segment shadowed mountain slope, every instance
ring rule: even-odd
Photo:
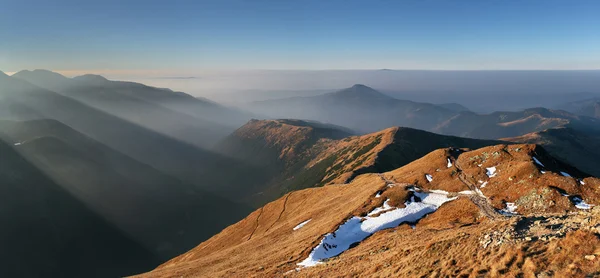
[[[532,144],[537,144],[542,146],[550,152],[554,156],[586,172],[595,176],[600,176],[600,136],[588,135],[570,128],[559,128],[555,129],[550,129],[539,132],[532,133],[517,137],[503,139],[512,142]]]
[[[134,159],[150,166],[164,173],[205,190],[209,190],[224,182],[216,169],[231,168],[239,169],[240,173],[251,172],[253,169],[236,161],[181,141],[91,107],[81,102],[45,89],[40,88],[17,78],[7,77],[0,79],[0,103],[5,106],[11,107],[19,112],[0,111],[0,117],[7,119],[19,120],[44,119],[55,119],[65,124],[99,142]]]
[[[4,265],[0,270],[1,277],[112,277],[130,274],[149,269],[161,262],[153,253],[101,215],[32,165],[8,144],[0,139],[0,194],[2,198],[0,205],[0,238],[1,242],[0,257]]]
[[[540,147],[533,145],[495,145],[471,151],[452,148],[436,150],[405,166],[386,173],[361,175],[348,184],[338,184],[292,192],[281,198],[264,206],[192,250],[166,263],[141,277],[287,276],[309,277],[328,276],[365,276],[376,275],[405,277],[440,275],[457,276],[482,275],[499,276],[553,274],[563,277],[594,275],[600,267],[600,261],[594,259],[600,250],[597,225],[600,225],[600,211],[591,205],[600,203],[600,179],[589,177],[572,167],[553,158]]]
[[[201,147],[207,147],[228,134],[248,120],[248,116],[236,110],[224,107],[212,102],[200,100],[184,93],[152,87],[137,83],[130,82],[110,81],[101,76],[93,75],[85,75],[72,78],[68,78],[53,72],[42,70],[17,72],[13,77],[25,80],[36,85],[75,99],[90,106],[165,135],[170,136]]]
[[[159,259],[167,259],[188,249],[200,238],[207,238],[245,214],[248,210],[244,207],[171,177],[97,142],[54,120],[37,120],[26,122],[0,121],[1,138],[12,143],[14,148],[33,165],[69,193],[112,224],[136,240]],[[218,215],[204,213],[212,210],[221,211]]]

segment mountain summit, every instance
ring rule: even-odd
[[[365,85],[360,84],[356,84],[352,86],[352,87],[340,90],[339,91],[327,94],[327,95],[335,97],[351,98],[362,99],[393,99],[393,98],[382,93],[372,88]]]

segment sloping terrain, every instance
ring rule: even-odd
[[[239,129],[216,147],[218,152],[261,170],[245,176],[238,175],[239,180],[228,183],[230,187],[220,188],[240,198],[246,198],[249,203],[261,205],[265,202],[275,199],[290,191],[332,183],[348,182],[358,175],[364,173],[381,172],[400,167],[438,148],[456,146],[476,148],[499,143],[498,142],[439,135],[408,128],[391,128],[378,132],[360,136],[350,136],[348,131],[340,127],[311,122],[295,120],[253,120]],[[224,176],[236,176],[234,171]]]
[[[200,239],[207,238],[233,222],[239,219],[249,211],[246,207],[186,184],[99,143],[54,120],[36,120],[27,122],[0,121],[0,138],[12,144],[14,149],[37,169],[78,200],[94,211],[105,220],[133,238],[157,258],[165,260],[190,248]],[[220,211],[219,215],[204,213],[212,210]]]
[[[576,169],[553,158],[537,145],[496,145],[471,151],[453,148],[439,149],[403,167],[381,174],[364,174],[347,184],[338,184],[292,192],[276,201],[269,203],[192,250],[141,276],[146,277],[174,277],[187,276],[204,277],[341,276],[494,276],[533,277],[537,275],[562,277],[599,275],[600,263],[600,211],[593,206],[600,203],[600,179],[589,177]]]
[[[17,72],[13,77],[21,79],[79,101],[97,109],[157,132],[201,147],[207,147],[224,137],[250,118],[239,111],[221,106],[215,103],[198,99],[186,94],[147,86],[138,83],[128,82],[110,81],[101,76],[87,75],[72,78],[68,78],[53,72],[42,70]]]
[[[225,168],[236,169],[241,175],[255,170],[251,167],[229,158],[160,133],[110,114],[63,95],[38,87],[20,79],[6,76],[0,78],[0,104],[13,109],[0,112],[1,119],[10,119],[19,121],[37,119],[54,119],[99,142],[142,163],[146,164],[166,174],[175,177],[202,190],[211,190],[226,182],[217,171]]]
[[[537,144],[542,146],[554,156],[576,167],[581,170],[594,176],[600,176],[600,136],[589,135],[570,128],[559,128],[555,129],[550,129],[539,132],[532,133],[517,137],[503,139],[511,142],[533,144]]]
[[[0,234],[0,258],[3,262],[0,271],[1,277],[114,277],[148,270],[162,261],[135,238],[130,236],[69,192],[64,187],[48,177],[23,157],[11,145],[0,140],[0,223]]]

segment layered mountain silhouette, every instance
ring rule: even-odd
[[[12,143],[14,148],[34,166],[76,198],[105,219],[135,239],[158,258],[166,259],[183,251],[200,238],[207,237],[244,214],[245,207],[178,180],[101,144],[54,120],[35,120],[26,122],[0,121],[1,138]],[[203,215],[206,210],[221,210],[220,215]],[[203,223],[206,219],[211,225]]]
[[[255,102],[249,107],[255,111],[260,111],[264,114],[278,118],[293,118],[315,120],[344,126],[363,133],[373,132],[395,126],[403,126],[429,130],[433,128],[439,123],[454,115],[454,111],[436,105],[395,99],[367,86],[358,84],[346,89],[321,95],[309,97],[299,97]]]
[[[496,112],[489,114],[477,114],[458,104],[442,104],[438,105],[401,100],[390,97],[364,85],[357,85],[336,92],[310,97],[301,97],[255,102],[249,108],[271,116],[282,118],[295,118],[315,120],[345,126],[362,133],[372,132],[394,126],[401,126],[410,127],[447,135],[486,139],[495,139],[518,136],[551,128],[564,127],[570,127],[586,133],[598,133],[600,129],[600,122],[596,119],[569,113],[565,111],[542,108],[533,108],[515,112]]]
[[[541,108],[532,108],[517,112],[495,112],[490,114],[484,115],[468,112],[463,112],[438,125],[434,130],[439,133],[475,138],[493,138],[512,137],[553,128],[569,127],[590,134],[598,134],[600,131],[600,122],[596,119],[588,117],[575,115],[564,111]]]
[[[386,171],[402,166],[437,148],[453,146],[476,148],[499,143],[498,141],[471,139],[440,135],[409,128],[390,128],[382,131],[360,136],[350,136],[349,131],[339,127],[320,123],[295,120],[252,120],[216,146],[219,152],[262,170],[251,176],[241,176],[239,182],[231,182],[231,188],[222,187],[239,198],[246,198],[250,204],[260,204],[278,197],[290,191],[332,183],[349,182],[359,174]]]
[[[11,109],[0,110],[0,118],[12,120],[51,119],[59,121],[101,143],[134,159],[150,166],[166,174],[176,177],[185,182],[204,189],[218,187],[213,184],[222,182],[221,176],[214,170],[228,168],[252,171],[249,167],[231,159],[148,128],[88,105],[80,101],[31,84],[21,79],[13,77],[0,78],[0,101],[2,108],[7,107]]]
[[[85,104],[130,122],[188,143],[202,147],[208,147],[228,134],[248,120],[249,116],[239,111],[221,106],[215,103],[198,99],[184,93],[151,87],[142,84],[130,82],[110,81],[99,75],[85,75],[72,78],[68,78],[57,73],[45,70],[20,71],[12,76],[80,101]]]
[[[199,277],[232,276],[283,276],[287,277],[350,276],[368,276],[373,275],[406,277],[439,275],[446,276],[510,276],[550,274],[564,277],[594,275],[600,267],[600,262],[596,258],[600,241],[597,236],[600,212],[594,205],[600,203],[600,179],[591,177],[554,158],[538,145],[496,145],[474,150],[451,148],[438,149],[402,167],[379,174],[360,175],[349,183],[295,191],[253,212],[249,216],[184,254],[139,277],[171,277],[192,275]]]

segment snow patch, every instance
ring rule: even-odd
[[[517,207],[514,203],[510,203],[508,201],[505,205],[507,206],[504,209],[500,210],[500,213],[504,215],[513,215],[517,214],[516,211]]]
[[[535,163],[543,167],[545,167],[544,164],[541,163],[536,157],[532,157]]]
[[[491,178],[496,176],[497,172],[496,174],[496,167],[488,167],[490,168],[486,168],[486,175]]]
[[[428,181],[428,182],[432,182],[433,178],[431,175],[427,174],[425,176]]]
[[[451,158],[447,158],[447,168],[451,168],[452,167],[452,163],[450,159]]]
[[[334,232],[325,235],[319,244],[314,248],[306,259],[297,265],[307,267],[314,266],[322,262],[321,260],[337,256],[376,232],[397,226],[405,222],[414,223],[428,214],[433,212],[444,203],[457,198],[448,198],[447,194],[418,192],[413,190],[414,194],[409,201],[405,202],[406,208],[397,208],[383,213],[375,217],[359,217],[355,216],[349,219]]]
[[[376,208],[370,212],[369,212],[367,216],[371,216],[393,208],[389,204],[390,199],[387,199],[384,203],[382,207],[378,207]]]
[[[19,146],[23,144],[20,142],[16,143],[15,142],[14,146]]]
[[[294,231],[298,230],[310,222],[313,219],[309,219],[299,224],[293,228]]]
[[[483,182],[480,186],[480,188],[485,188],[488,183],[487,181],[485,182]]]
[[[576,208],[582,209],[585,210],[591,209],[593,205],[588,204],[581,198],[577,196],[573,196],[569,198],[572,201]]]
[[[378,191],[375,196],[375,198],[380,198],[381,196],[381,191]]]
[[[581,185],[585,185],[585,182],[582,180],[579,181]]]
[[[540,174],[545,174],[547,172],[543,170],[539,171],[542,173]]]
[[[563,171],[559,172],[562,173],[560,174],[566,177],[573,177],[571,175],[565,172],[561,172]]]

